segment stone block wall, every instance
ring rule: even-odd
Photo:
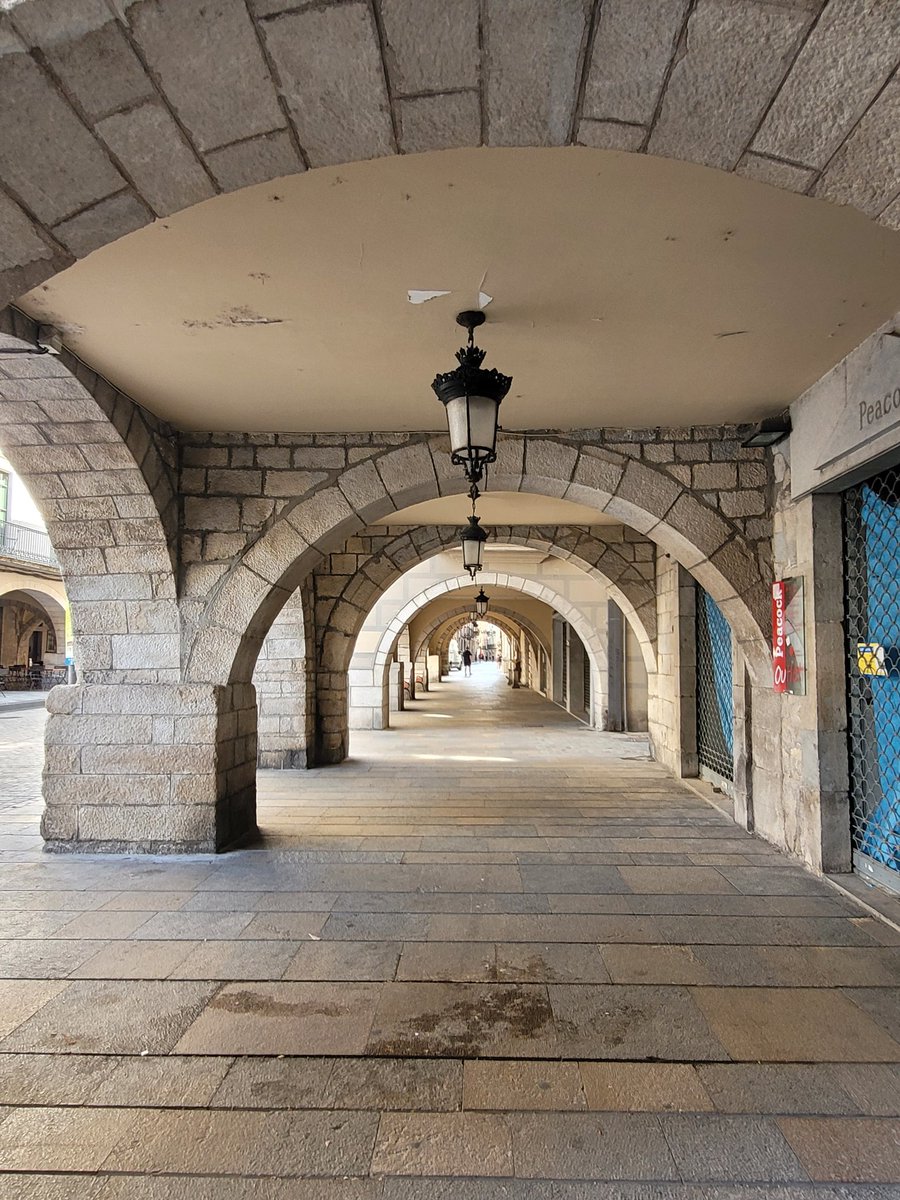
[[[71,357],[23,352],[35,347],[37,327],[12,309],[0,313],[0,345],[15,352],[0,357],[0,443],[41,509],[65,577],[81,678],[105,683],[178,681],[180,674],[180,628],[177,592],[177,454],[174,434]]]
[[[183,556],[187,597],[199,596],[225,574],[235,559],[296,502],[338,484],[347,497],[343,508],[337,501],[326,517],[336,528],[357,513],[365,517],[366,503],[402,489],[405,479],[418,477],[425,462],[435,496],[441,490],[430,461],[430,446],[442,452],[444,439],[422,434],[185,434],[181,436],[184,507]],[[596,453],[595,464],[618,498],[645,508],[654,517],[670,514],[686,539],[692,536],[691,517],[680,502],[681,491],[689,490],[723,516],[721,544],[736,530],[748,541],[762,564],[771,567],[771,480],[766,451],[740,446],[748,427],[722,426],[636,430],[592,429],[563,434],[551,430],[505,441],[513,457],[513,441],[530,447],[522,491],[546,472],[541,455],[567,459],[570,498],[577,499],[578,488],[590,484],[584,463],[572,478],[578,450],[588,446]],[[384,529],[354,530],[327,573],[351,579],[364,565],[356,556],[384,553],[390,538]],[[399,565],[418,560],[436,540],[436,531],[428,526],[405,531],[390,558]],[[626,459],[624,479],[612,469],[612,459]],[[496,473],[517,468],[502,456]],[[557,475],[559,462],[549,461],[547,474]],[[603,471],[603,450],[610,452],[609,470]],[[398,448],[404,455],[383,457]],[[521,449],[517,471],[522,472]],[[388,503],[379,515],[390,512]]]

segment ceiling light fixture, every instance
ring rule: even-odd
[[[790,417],[786,414],[776,417],[766,418],[758,423],[753,431],[741,444],[743,448],[764,448],[774,446],[790,435],[792,428]]]
[[[485,322],[485,314],[478,310],[467,310],[457,314],[456,323],[468,329],[468,342],[456,354],[459,365],[451,371],[436,375],[432,387],[439,400],[444,403],[450,439],[451,462],[463,466],[473,500],[479,495],[477,484],[482,481],[487,466],[496,460],[499,405],[510,389],[513,379],[493,369],[487,370],[482,367],[486,352],[474,345],[474,330]]]
[[[475,501],[473,497],[473,513],[468,519],[466,526],[462,528],[459,535],[462,549],[463,565],[474,581],[476,573],[481,570],[483,565],[483,548],[489,534],[479,525],[479,517],[474,513]]]
[[[489,605],[489,598],[486,596],[482,587],[475,599],[475,612],[479,618],[483,618],[487,613]]]

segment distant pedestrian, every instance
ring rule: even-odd
[[[471,670],[472,656],[470,650],[467,648],[462,651],[462,659],[465,676],[471,676]]]

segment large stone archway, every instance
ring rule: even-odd
[[[438,615],[423,632],[416,645],[411,647],[413,661],[418,659],[431,640],[438,633],[443,641],[450,636],[455,636],[456,632],[472,619],[471,605],[461,605],[456,608]],[[516,612],[514,608],[494,603],[490,607],[486,621],[495,623],[514,635],[516,628],[520,628],[530,636],[539,647],[549,655],[551,648],[548,642],[536,625],[523,614]]]
[[[390,677],[392,660],[399,638],[395,638],[379,682],[377,673],[367,666],[357,673],[351,668],[348,676],[350,681],[348,714],[350,731],[361,728],[387,728],[390,724],[389,712],[394,709],[394,694]],[[433,620],[416,645],[410,644],[410,672],[414,671],[430,640],[438,633],[444,642],[472,619],[472,605],[468,603],[443,612]],[[487,620],[497,625],[513,640],[518,641],[519,629],[549,656],[550,646],[535,625],[521,613],[508,606],[492,603]],[[399,691],[396,700],[399,706]]]
[[[457,0],[395,0],[307,5],[220,0],[213,13],[198,0],[146,0],[140,5],[58,4],[53,0],[24,0],[3,14],[4,53],[0,59],[0,121],[5,135],[0,160],[0,218],[4,231],[0,302],[14,298],[93,250],[151,221],[227,191],[324,165],[462,146],[543,146],[575,144],[684,159],[841,203],[896,228],[900,223],[894,160],[879,149],[896,123],[897,85],[890,79],[900,53],[900,18],[891,4],[855,5],[836,0],[790,4],[675,2],[637,15],[630,5],[573,0]]]
[[[186,634],[186,678],[221,683],[247,680],[269,625],[292,592],[324,559],[375,521],[422,500],[462,493],[466,482],[451,468],[443,439],[408,434],[407,444],[391,450],[378,447],[351,467],[306,473],[313,484],[307,496],[287,503],[264,526],[243,555],[216,567],[216,584],[210,591],[208,567],[197,570],[205,596],[188,599],[198,617]],[[564,436],[504,435],[491,483],[498,490],[571,498],[617,519],[672,556],[704,585],[726,615],[744,652],[752,678],[760,683],[768,679],[772,666],[765,636],[769,599],[762,569],[770,554],[771,523],[723,515],[722,490],[698,493],[685,483],[673,448],[670,467],[637,461],[631,446],[613,443],[599,430],[595,445]],[[710,461],[713,441],[720,463],[732,454],[749,465],[754,452],[742,451],[733,429],[709,430],[709,443],[692,443],[691,453]],[[349,647],[360,609],[334,605],[332,622]],[[397,568],[388,563],[380,569],[379,587]],[[408,547],[406,562],[422,556],[417,548]],[[658,447],[666,434],[652,433]],[[761,458],[755,466],[767,478]]]
[[[30,321],[8,310],[0,315],[0,444],[40,508],[62,571],[70,606],[79,684],[55,689],[48,695],[42,831],[51,848],[84,844],[96,849],[212,849],[246,822],[235,818],[233,800],[240,804],[244,758],[256,759],[255,708],[251,727],[241,715],[252,702],[252,689],[182,684],[181,631],[177,570],[181,554],[175,434],[71,356],[36,352],[36,330]]]
[[[472,580],[466,575],[454,575],[432,584],[408,599],[400,598],[392,607],[396,610],[386,619],[380,617],[367,623],[368,632],[378,634],[378,642],[374,653],[357,652],[351,661],[350,670],[355,686],[372,687],[378,692],[378,702],[384,714],[387,708],[388,672],[394,647],[403,628],[422,610],[437,600],[451,597],[455,593],[472,587]],[[607,655],[605,643],[594,623],[585,615],[580,605],[536,577],[532,578],[519,574],[485,570],[480,573],[478,583],[486,587],[500,587],[541,601],[566,619],[576,631],[585,647],[591,666],[592,693],[597,696],[605,694]],[[374,727],[383,727],[388,723],[384,716]]]
[[[655,670],[656,613],[654,579],[655,544],[625,526],[497,526],[490,527],[490,545],[519,546],[544,551],[547,555],[573,563],[591,577],[600,581],[627,616],[640,646],[647,670]],[[371,547],[369,555],[355,554],[356,571],[345,578],[340,589],[332,581],[342,579],[335,565],[341,561],[341,553],[329,555],[313,575],[313,585],[318,588],[324,576],[329,580],[323,594],[333,601],[329,607],[323,599],[321,616],[327,628],[322,631],[323,655],[331,661],[340,656],[340,642],[353,641],[364,617],[387,587],[414,563],[459,545],[458,526],[395,528],[386,534],[370,526],[363,540]]]

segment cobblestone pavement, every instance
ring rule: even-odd
[[[887,1200],[900,1192],[900,934],[730,821],[648,760],[643,739],[593,733],[532,693],[510,691],[492,664],[439,686],[385,733],[354,734],[352,760],[339,768],[263,775],[260,846],[218,858],[156,859],[41,855],[38,837],[41,711],[0,714],[0,1169],[3,1200],[358,1200],[793,1200]]]

